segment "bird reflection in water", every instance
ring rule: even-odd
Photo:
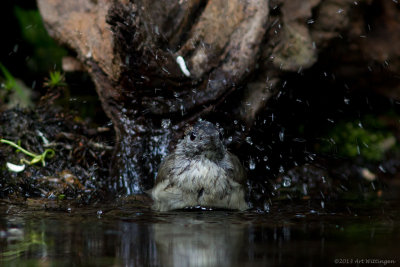
[[[125,228],[122,236],[119,256],[124,262],[124,264],[133,265],[146,262],[150,266],[236,266],[235,262],[237,262],[244,245],[249,242],[245,238],[246,226],[242,224],[236,224],[225,221],[221,221],[221,214],[201,214],[193,212],[176,212],[176,216],[168,216],[168,221],[161,220],[150,225],[150,227],[143,225],[125,223],[121,228]],[[142,243],[144,246],[137,245]]]

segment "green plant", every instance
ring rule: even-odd
[[[3,102],[5,102],[6,96],[10,94],[11,95],[15,95],[13,98],[15,102],[24,107],[32,106],[32,100],[31,102],[30,97],[31,91],[30,93],[29,89],[25,88],[23,84],[17,81],[15,78],[8,70],[4,65],[0,63],[0,70],[3,77],[3,88],[6,89],[6,94],[0,94],[0,97]],[[9,102],[10,100],[11,97],[9,97]]]
[[[37,164],[35,163],[41,162],[43,167],[44,166],[46,165],[45,161],[46,157],[51,158],[55,155],[55,151],[52,149],[46,149],[43,153],[39,155],[29,151],[21,147],[20,144],[17,144],[9,140],[4,139],[0,139],[0,143],[8,144],[9,145],[17,149],[17,152],[20,151],[25,154],[33,158],[29,161],[25,159],[21,159],[21,162],[26,163],[30,165]]]
[[[325,142],[318,143],[317,147],[317,151],[325,153],[334,154],[349,158],[354,158],[360,156],[368,161],[382,161],[385,153],[396,145],[396,139],[392,132],[381,123],[378,117],[370,116],[363,117],[363,123],[356,121],[343,121],[334,126],[324,138]]]
[[[49,74],[49,78],[46,78],[46,82],[44,84],[46,87],[53,88],[57,87],[66,86],[65,80],[65,76],[59,71],[51,71]]]

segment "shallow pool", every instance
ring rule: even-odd
[[[200,266],[265,266],[288,265],[317,266],[350,263],[361,265],[374,262],[382,265],[393,266],[400,264],[400,199],[397,192],[386,192],[385,198],[364,199],[328,202],[323,205],[318,201],[303,200],[274,202],[267,214],[255,211],[241,212],[191,210],[162,213],[156,213],[132,203],[124,204],[116,203],[70,209],[44,208],[37,205],[17,205],[4,202],[0,203],[0,266],[7,266]]]

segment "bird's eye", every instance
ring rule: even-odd
[[[190,135],[190,140],[193,141],[194,141],[196,137],[194,133],[192,132]]]

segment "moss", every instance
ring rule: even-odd
[[[353,159],[360,156],[365,160],[375,162],[382,161],[386,152],[396,146],[396,139],[392,132],[375,116],[370,115],[365,117],[360,121],[347,121],[341,122],[334,126],[323,139],[324,140],[316,145],[316,150],[319,152],[331,154],[335,154],[339,156]]]
[[[64,82],[65,80],[64,74],[63,74],[59,71],[50,71],[49,76],[50,77],[45,80],[47,80],[44,85],[47,87],[52,88],[64,86],[68,85]]]

